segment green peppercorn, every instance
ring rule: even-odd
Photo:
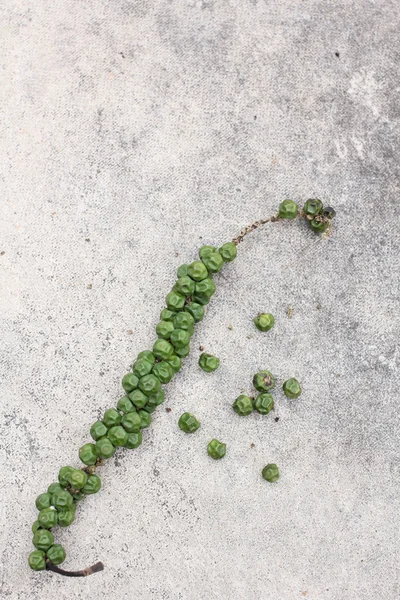
[[[135,412],[131,412],[123,416],[122,421],[122,425],[126,432],[130,433],[139,431],[141,424],[141,418],[139,414]]]
[[[150,414],[152,414],[155,410],[157,408],[157,404],[153,401],[149,401],[143,409],[140,410],[144,410]]]
[[[283,386],[283,390],[286,396],[291,399],[295,399],[299,397],[302,391],[302,389],[298,381],[294,378],[291,378],[284,382]]]
[[[260,414],[265,415],[269,413],[274,407],[274,401],[272,395],[268,393],[260,393],[256,398],[254,403],[254,407]]]
[[[163,321],[173,321],[174,317],[178,314],[176,311],[171,310],[167,308],[165,308],[161,311],[160,316],[160,320]]]
[[[88,479],[86,485],[82,488],[82,492],[85,494],[90,495],[98,492],[101,488],[101,479],[95,474],[91,474]]]
[[[66,527],[70,526],[75,519],[75,510],[72,506],[70,509],[66,509],[59,512],[58,515],[58,525],[61,527]],[[82,496],[83,498],[83,493]]]
[[[96,443],[96,452],[97,456],[101,459],[105,459],[110,458],[115,454],[115,448],[109,439],[107,437],[99,439]],[[136,414],[134,413],[128,413],[131,414]]]
[[[170,364],[166,361],[162,361],[155,364],[152,372],[158,379],[161,383],[165,384],[169,383],[173,376],[174,372]]]
[[[85,496],[81,491],[73,490],[71,490],[71,494],[73,497],[75,502],[81,501]],[[71,510],[75,508],[76,510],[76,504],[74,504],[73,506],[72,504]]]
[[[139,352],[137,359],[139,360],[144,359],[151,363],[153,366],[154,364],[156,359],[152,351],[147,350]]]
[[[45,551],[54,543],[54,536],[49,530],[45,529],[40,529],[36,531],[33,537],[33,544],[38,550]]]
[[[186,433],[192,433],[196,431],[200,426],[200,422],[195,416],[188,412],[184,412],[180,417],[178,423],[179,428]]]
[[[73,469],[73,471],[68,474],[67,477],[69,483],[70,483],[71,487],[77,490],[79,490],[83,488],[87,481],[88,477],[88,476],[83,470],[77,469]]]
[[[91,465],[95,465],[97,460],[97,456],[95,450],[95,445],[91,443],[88,443],[84,445],[79,449],[79,457],[82,462],[86,465],[90,466]]]
[[[153,351],[155,356],[163,360],[166,360],[173,355],[174,349],[171,343],[166,340],[161,339],[157,339],[153,347]]]
[[[132,368],[133,372],[139,379],[150,373],[152,369],[153,365],[152,363],[144,358],[140,358],[142,359],[138,359],[133,365]]]
[[[196,281],[200,281],[204,279],[208,276],[208,271],[206,267],[202,261],[194,261],[188,268],[188,274],[192,279]]]
[[[139,410],[138,413],[139,417],[140,415],[141,423],[140,427],[141,429],[146,428],[150,425],[152,420],[151,416],[148,412],[143,410]]]
[[[48,508],[51,506],[51,495],[48,493],[42,493],[37,497],[35,502],[36,506],[36,507],[39,511],[43,509]]]
[[[222,443],[215,439],[214,439],[212,440],[211,440],[207,447],[207,451],[210,457],[211,457],[216,460],[220,459],[225,456],[226,452],[226,444]]]
[[[73,472],[74,468],[70,466],[65,466],[60,469],[58,477],[60,484],[63,488],[68,487],[69,483],[68,478],[69,473]]]
[[[178,357],[183,358],[184,358],[189,355],[190,351],[190,344],[187,345],[181,348],[177,348],[175,349],[175,353]]]
[[[73,503],[73,498],[71,494],[66,490],[62,490],[54,493],[51,501],[53,506],[59,511],[67,509],[71,507]]]
[[[252,413],[254,407],[252,398],[249,397],[241,393],[234,402],[232,406],[234,410],[238,415],[242,416],[246,416]]]
[[[331,207],[325,207],[322,211],[322,216],[328,219],[331,219],[335,217],[336,215],[336,211]]]
[[[177,329],[190,330],[194,325],[194,321],[195,323],[193,316],[188,312],[180,312],[174,317],[173,321],[173,325],[175,329]]]
[[[185,306],[184,311],[187,312],[193,316],[194,320],[196,323],[202,320],[204,316],[205,312],[204,306],[196,302],[190,302]]]
[[[310,221],[310,228],[316,233],[322,233],[326,231],[328,229],[329,225],[329,220],[323,221],[324,220],[314,219]]]
[[[258,329],[263,332],[266,332],[273,328],[274,324],[275,324],[275,320],[272,314],[268,313],[263,313],[256,316],[253,320],[254,323],[257,328]]]
[[[118,411],[125,413],[129,413],[130,412],[135,411],[135,409],[133,405],[128,396],[124,396],[118,401],[117,406]]]
[[[128,434],[122,426],[118,425],[113,427],[108,431],[107,436],[113,445],[117,447],[121,447],[125,446],[128,438]],[[124,418],[130,415],[136,416],[137,413],[129,413],[128,415],[124,415]]]
[[[97,421],[91,426],[90,430],[90,434],[92,438],[96,441],[100,439],[106,435],[108,430],[104,423],[101,421]]]
[[[172,321],[161,321],[157,324],[156,328],[156,332],[158,337],[164,339],[169,339],[170,336],[174,329],[174,326]]]
[[[298,206],[294,201],[290,200],[284,200],[279,206],[279,215],[281,218],[288,219],[293,219],[297,216],[298,212]]]
[[[59,482],[55,482],[51,484],[50,484],[47,490],[47,493],[51,496],[57,491],[64,489],[64,488]],[[67,482],[65,487],[69,486]]]
[[[167,307],[171,310],[175,310],[176,311],[181,310],[184,306],[186,297],[178,292],[176,291],[172,291],[167,295],[166,300]]]
[[[139,378],[134,374],[132,373],[128,373],[123,377],[122,382],[122,386],[124,390],[128,393],[137,387]]]
[[[144,407],[147,403],[147,397],[141,390],[137,389],[138,390],[135,390],[129,394],[129,398],[134,406],[136,407],[134,408],[140,409]]]
[[[187,275],[189,266],[188,264],[184,264],[180,266],[177,271],[177,277],[179,278]]]
[[[160,380],[154,373],[154,369],[156,366],[156,364],[162,364],[160,363],[156,363],[153,368],[153,372],[143,377],[139,381],[139,387],[142,392],[147,396],[151,396],[158,392],[161,388],[161,384]],[[147,404],[147,399],[146,402]]]
[[[200,259],[208,258],[211,255],[217,251],[217,248],[212,246],[206,245],[204,246],[202,246],[199,250],[199,255]]]
[[[139,432],[134,432],[129,434],[127,443],[125,447],[129,449],[134,449],[138,447],[142,442],[142,435],[141,431],[137,431]]]
[[[57,518],[58,512],[53,508],[47,508],[39,511],[38,520],[41,526],[46,529],[50,529],[57,525]]]
[[[176,283],[176,291],[186,297],[192,295],[194,291],[195,287],[195,283],[193,279],[192,279],[187,275],[178,279]]]
[[[36,571],[44,570],[46,569],[46,565],[45,554],[43,551],[35,550],[36,551],[32,551],[29,555],[28,561],[30,568]]]
[[[216,289],[215,283],[209,278],[206,278],[201,281],[196,283],[195,290],[195,297],[202,297],[210,299],[213,294],[215,293]],[[200,304],[204,304],[204,302],[199,302]]]
[[[220,359],[212,355],[203,352],[200,356],[199,359],[199,366],[206,372],[212,372],[216,370],[219,366],[220,362]]]
[[[109,428],[116,425],[119,425],[121,421],[121,415],[116,409],[112,408],[106,410],[103,417],[103,422],[107,428]]]
[[[41,526],[39,522],[39,521],[36,520],[32,525],[32,532],[35,534],[40,528],[41,530]]]
[[[267,481],[273,483],[271,482],[276,482],[279,478],[279,470],[276,464],[268,464],[263,468],[262,473],[262,477]]]
[[[275,383],[273,375],[269,371],[265,370],[261,371],[254,375],[253,380],[253,384],[256,389],[261,392],[268,391],[274,387]]]
[[[211,253],[206,257],[202,258],[202,261],[205,265],[209,273],[216,273],[220,271],[224,264],[224,261],[220,253],[217,250]]]
[[[59,544],[54,544],[47,552],[47,557],[50,562],[55,565],[58,565],[65,561],[66,556],[66,553],[63,547]]]
[[[153,402],[158,406],[162,404],[164,402],[165,398],[165,393],[163,389],[161,389],[161,390],[149,398],[148,402]],[[144,408],[145,409],[147,408],[147,404]]]
[[[236,245],[232,242],[227,242],[219,248],[219,252],[225,262],[230,262],[234,260],[236,258],[237,254],[237,249]]]
[[[170,340],[176,351],[176,349],[178,349],[182,348],[186,346],[190,343],[190,335],[188,331],[181,329],[174,329],[170,337]]]
[[[170,366],[173,372],[173,373],[177,373],[180,369],[182,364],[182,361],[180,357],[176,355],[174,355],[171,357],[166,361]]]
[[[303,207],[303,211],[305,215],[312,217],[314,217],[320,213],[323,207],[323,206],[322,202],[318,199],[310,199],[305,202],[305,203]]]

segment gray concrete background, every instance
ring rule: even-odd
[[[106,598],[152,600],[338,600],[399,598],[399,286],[400,264],[399,207],[399,5],[397,1],[127,0],[48,1],[3,0],[1,7],[0,99],[1,103],[0,221],[1,321],[1,558],[0,597],[22,600]],[[278,223],[257,231],[242,244],[237,261],[224,269],[206,318],[196,329],[192,354],[168,389],[166,405],[159,410],[140,450],[121,452],[102,469],[103,491],[85,501],[73,526],[56,534],[68,551],[67,568],[83,568],[101,558],[107,570],[86,580],[71,580],[27,569],[35,497],[53,481],[61,465],[77,464],[77,448],[88,439],[89,425],[121,396],[120,379],[136,355],[153,343],[155,325],[179,264],[193,259],[201,243],[219,244],[232,238],[248,222],[272,214],[283,198],[320,197],[338,209],[333,237],[322,241],[301,224]],[[290,402],[277,388],[275,417],[238,418],[230,407],[238,392],[249,389],[253,372],[269,367],[280,381],[296,375],[305,389],[300,400]],[[221,370],[208,376],[197,367],[200,344],[221,358]],[[201,418],[202,428],[192,438],[178,431],[177,418],[186,409]],[[251,319],[261,309],[276,315],[276,329],[264,336],[254,329]],[[213,436],[227,442],[227,457],[219,463],[208,458],[204,447]],[[277,461],[283,475],[278,485],[269,485],[259,477],[263,465]]]

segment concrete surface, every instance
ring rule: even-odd
[[[1,599],[29,600],[109,598],[148,600],[394,600],[399,598],[399,307],[400,244],[399,227],[399,4],[395,1],[136,0],[36,1],[4,0],[1,5],[1,198],[0,247],[1,293]],[[74,525],[56,534],[68,551],[67,568],[83,568],[101,558],[107,570],[83,581],[28,570],[35,497],[53,481],[61,465],[77,464],[77,448],[88,439],[89,425],[121,396],[120,379],[137,354],[154,341],[154,327],[178,265],[193,259],[201,243],[221,243],[232,238],[244,225],[274,212],[285,196],[299,200],[318,196],[339,210],[333,236],[324,242],[299,224],[279,223],[257,231],[240,247],[240,257],[219,276],[217,293],[196,333],[191,356],[168,389],[166,404],[159,410],[140,450],[121,452],[102,469],[103,491],[84,502]],[[296,375],[305,389],[299,401],[288,401],[277,388],[275,416],[238,418],[230,405],[241,390],[249,390],[253,372],[269,367],[280,381]],[[197,367],[200,344],[221,358],[221,370],[208,376]],[[192,438],[178,431],[177,418],[186,409],[200,417],[202,428]],[[266,336],[255,331],[251,319],[261,309],[276,315],[276,328]],[[207,457],[204,447],[213,436],[227,442],[227,457],[218,464]],[[260,479],[261,467],[273,460],[283,475],[276,486]]]

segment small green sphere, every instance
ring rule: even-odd
[[[215,439],[214,439],[212,440],[211,440],[207,447],[207,451],[210,457],[211,457],[216,460],[220,459],[224,457],[226,453],[226,444],[222,443]]]
[[[143,432],[139,431],[138,432],[134,432],[129,434],[127,443],[125,447],[129,449],[134,449],[141,445],[142,441],[142,433]]]
[[[217,250],[202,258],[202,261],[205,265],[209,273],[216,273],[220,271],[224,264],[223,258]]]
[[[40,528],[41,530],[41,526],[39,522],[39,521],[36,520],[32,525],[32,533],[34,533],[35,534]]]
[[[69,473],[73,472],[74,468],[70,466],[65,466],[60,469],[58,477],[60,484],[63,488],[68,487],[69,483],[68,478]]]
[[[174,317],[178,314],[176,311],[171,310],[167,308],[165,308],[161,311],[160,316],[160,320],[163,321],[173,321]]]
[[[72,506],[73,502],[73,498],[71,494],[66,490],[62,490],[54,493],[51,501],[53,506],[59,511],[63,510],[68,509]]]
[[[284,392],[287,397],[291,399],[295,399],[299,397],[302,391],[302,389],[298,381],[294,378],[291,378],[284,382],[284,383],[282,387]]]
[[[136,409],[140,409],[144,407],[147,404],[148,398],[141,390],[137,389],[138,390],[135,390],[129,394],[129,398],[132,403],[135,407]]]
[[[88,475],[82,470],[78,469],[74,469],[73,471],[68,474],[67,478],[72,488],[79,490],[83,488],[87,481],[88,477]]]
[[[156,328],[156,332],[158,337],[164,339],[169,339],[169,338],[171,334],[174,330],[174,325],[172,321],[161,321],[157,324]]]
[[[175,285],[176,285],[176,291],[186,297],[192,295],[194,291],[195,287],[195,281],[192,279],[187,275],[178,279]]]
[[[204,316],[205,312],[204,306],[196,302],[190,302],[185,306],[184,310],[193,316],[194,320],[196,323],[202,320]]]
[[[36,507],[39,511],[43,509],[48,508],[51,506],[51,495],[48,493],[41,493],[36,499],[35,503]]]
[[[90,434],[92,438],[96,441],[100,439],[106,435],[108,430],[104,423],[101,421],[97,421],[91,426],[90,430]]]
[[[139,410],[138,413],[139,418],[140,416],[141,421],[140,428],[142,429],[146,428],[150,425],[152,421],[152,417],[151,416],[147,411],[143,410]]]
[[[310,228],[316,233],[322,233],[326,231],[328,229],[329,225],[329,220],[321,220],[318,218],[310,221]]]
[[[238,396],[238,397],[234,402],[232,406],[234,410],[238,415],[242,416],[246,416],[250,415],[253,411],[253,400],[247,396],[242,394]]]
[[[206,246],[202,246],[199,250],[199,255],[200,259],[208,258],[211,255],[217,251],[217,248],[209,245],[204,245]]]
[[[144,359],[151,363],[153,366],[154,364],[156,359],[152,351],[147,350],[139,352],[137,359],[139,360]]]
[[[263,468],[262,473],[262,477],[267,481],[273,483],[271,482],[276,482],[279,478],[279,470],[276,464],[268,464]]]
[[[205,265],[202,261],[194,261],[188,268],[188,274],[192,279],[196,281],[200,281],[204,279],[208,276],[208,271]]]
[[[174,348],[171,343],[166,340],[162,339],[157,339],[153,347],[153,352],[156,357],[161,359],[166,360],[174,354]]]
[[[138,383],[138,378],[135,374],[131,373],[128,373],[123,377],[122,382],[122,386],[124,390],[128,393],[137,387]]]
[[[182,364],[182,361],[180,357],[176,355],[174,355],[171,357],[166,361],[170,366],[173,372],[173,373],[177,373],[180,369]]]
[[[179,278],[187,275],[189,266],[188,264],[184,264],[177,268],[177,277]]]
[[[135,412],[131,412],[123,416],[122,421],[122,425],[126,432],[130,433],[139,431],[141,426],[141,418],[139,414]]]
[[[55,483],[50,484],[47,490],[47,493],[51,495],[52,497],[53,493],[59,490],[61,490],[68,486],[68,481],[64,487],[58,482],[53,482]]]
[[[174,317],[173,321],[173,325],[175,329],[178,329],[189,330],[193,327],[195,322],[193,316],[188,312],[180,312]]]
[[[162,404],[164,402],[165,398],[165,393],[163,389],[162,389],[156,394],[155,394],[149,398],[149,402],[155,403],[158,406]],[[145,408],[146,410],[147,406],[147,404]]]
[[[130,412],[135,411],[135,409],[132,403],[129,398],[129,396],[124,396],[118,401],[117,406],[118,411],[122,412],[125,414]]]
[[[79,449],[79,457],[82,462],[86,465],[95,465],[97,460],[97,457],[95,449],[95,445],[91,443],[88,443],[84,445]]]
[[[100,477],[95,474],[91,474],[88,479],[86,485],[82,488],[82,492],[85,494],[90,495],[98,492],[101,488],[101,481]]]
[[[184,358],[189,355],[190,351],[190,344],[187,345],[181,348],[177,348],[175,349],[175,353],[178,357],[183,358]]]
[[[44,551],[36,550],[31,552],[29,556],[28,561],[30,568],[34,570],[35,571],[45,570],[46,568],[46,563]]]
[[[63,547],[59,544],[54,544],[47,552],[47,557],[50,562],[55,565],[58,565],[65,561],[66,556],[66,553]]]
[[[195,297],[202,297],[210,299],[213,294],[215,293],[216,289],[215,283],[210,278],[206,278],[198,283],[196,283],[195,289]],[[202,301],[200,304],[204,304]]]
[[[105,459],[110,458],[115,454],[116,449],[109,439],[107,437],[99,439],[96,443],[96,452],[97,456],[101,459]],[[136,414],[134,413],[128,413],[131,414]]]
[[[225,262],[230,262],[234,260],[236,258],[237,254],[237,249],[236,245],[232,242],[228,242],[223,245],[219,248],[219,252]]]
[[[178,349],[182,348],[186,346],[190,343],[190,334],[187,330],[181,329],[174,329],[170,337],[171,344],[174,346],[175,350]]]
[[[54,536],[49,530],[45,529],[38,529],[33,537],[33,544],[35,547],[37,549],[45,552],[54,542]]]
[[[167,307],[171,310],[177,311],[181,310],[184,306],[185,304],[186,296],[183,295],[176,291],[172,291],[167,295],[166,300]]]
[[[200,422],[195,416],[188,412],[184,412],[180,417],[178,423],[179,428],[186,433],[192,433],[198,430],[200,426]]]
[[[290,200],[284,200],[279,206],[279,215],[281,218],[288,219],[293,219],[297,216],[298,212],[298,206],[294,201]]]
[[[142,392],[147,396],[151,396],[158,392],[161,388],[161,383],[159,378],[154,373],[154,369],[156,366],[156,364],[162,364],[160,363],[156,363],[153,368],[153,372],[143,377],[139,381],[139,387]]]
[[[268,391],[274,387],[275,383],[274,378],[271,372],[265,370],[259,372],[254,375],[253,380],[253,384],[256,389],[261,392]]]
[[[153,365],[153,363],[144,358],[140,358],[133,364],[132,369],[133,372],[139,379],[150,373],[152,369]]]
[[[203,371],[208,372],[212,372],[216,370],[219,366],[220,364],[220,359],[212,355],[203,352],[200,356],[199,359],[199,365]]]
[[[166,384],[170,382],[173,376],[174,371],[171,365],[166,361],[161,361],[154,365],[152,373],[156,376],[161,383]],[[174,357],[177,358],[179,357]]]
[[[108,438],[115,447],[122,447],[126,445],[128,437],[128,434],[124,428],[120,425],[112,427],[108,432],[107,435]],[[123,418],[125,418],[130,415],[135,415],[138,413],[130,413]]]
[[[256,398],[254,403],[254,407],[260,414],[265,415],[269,413],[274,407],[274,401],[272,395],[268,393],[260,393]]]
[[[275,320],[272,314],[268,313],[263,313],[256,316],[253,320],[254,323],[257,328],[258,329],[263,332],[266,332],[273,328],[274,324],[275,324]]]
[[[318,199],[310,199],[305,202],[305,203],[303,207],[303,211],[305,215],[307,215],[311,217],[314,217],[320,213],[323,207],[323,206],[322,202]]]
[[[107,428],[109,428],[120,424],[121,420],[121,415],[116,409],[112,408],[106,410],[103,417],[103,422]]]
[[[60,511],[58,517],[58,525],[61,527],[67,527],[71,525],[75,519],[75,510],[72,506],[71,508],[64,510]],[[82,496],[83,498],[83,493]]]
[[[57,525],[58,518],[58,514],[56,509],[51,508],[47,508],[40,511],[39,510],[38,519],[41,527],[46,529],[50,529]]]

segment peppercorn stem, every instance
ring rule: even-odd
[[[102,562],[98,562],[91,566],[85,569],[77,571],[68,571],[64,570],[53,564],[49,561],[46,561],[46,567],[47,569],[64,576],[73,577],[84,577],[100,571],[104,570],[104,565]]]
[[[232,240],[236,246],[241,242],[242,242],[245,236],[253,231],[259,227],[266,224],[270,222],[275,222],[281,219],[280,218],[279,214],[278,214],[265,219],[263,219],[256,221],[250,225],[246,226],[240,233],[237,237]]]

